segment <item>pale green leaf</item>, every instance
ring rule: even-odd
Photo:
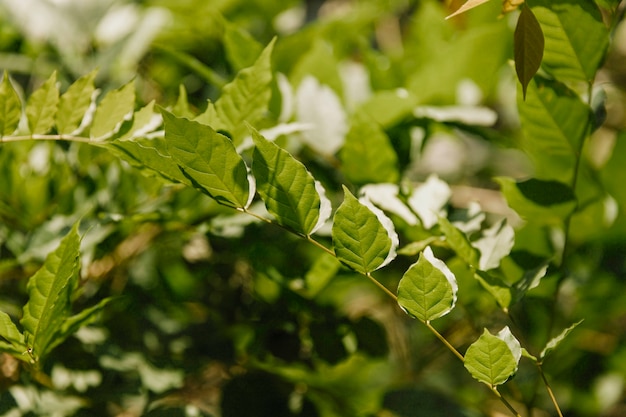
[[[443,217],[440,217],[438,223],[440,229],[445,236],[446,241],[450,248],[456,252],[457,256],[465,262],[468,266],[476,268],[479,262],[479,255],[477,250],[471,244],[465,234],[456,227],[447,219]]]
[[[209,105],[206,113],[199,116],[196,120],[201,123],[210,125],[214,130],[227,132],[231,137],[235,146],[239,145],[248,134],[245,122],[252,125],[261,120],[267,111],[271,97],[271,83],[272,79],[271,62],[271,56],[275,41],[274,39],[263,51],[253,66],[244,69],[239,72],[233,81],[225,86],[220,97],[213,106]]]
[[[63,239],[57,249],[48,255],[43,265],[28,281],[27,288],[29,299],[24,308],[21,323],[24,330],[25,342],[32,350],[33,357],[37,360],[45,356],[56,341],[57,333],[61,328],[70,311],[71,295],[77,283],[79,264],[79,256],[80,238],[78,234],[78,226],[77,223]]]
[[[576,164],[575,162],[583,141],[589,132],[593,115],[590,108],[572,91],[562,84],[535,76],[529,85],[525,102],[518,94],[518,103],[523,135],[522,147],[534,163],[536,178],[571,183]]]
[[[162,116],[154,111],[154,101],[152,101],[145,106],[134,113],[131,119],[122,124],[115,137],[116,140],[126,140],[143,137],[155,131],[162,123]]]
[[[183,173],[197,188],[206,193],[221,204],[235,208],[248,208],[250,197],[255,192],[250,187],[247,176],[247,168],[242,158],[237,153],[231,141],[208,126],[183,118],[179,118],[164,110],[165,137],[168,151]]]
[[[545,50],[543,60],[543,67],[555,78],[563,80],[592,81],[605,56],[609,42],[609,35],[608,30],[603,21],[600,11],[593,0],[537,0],[532,3],[533,11],[543,29],[545,40]]]
[[[580,320],[569,327],[565,329],[557,336],[551,339],[547,344],[540,354],[540,359],[544,359],[548,353],[557,348],[562,341],[579,325],[581,324],[583,320]]]
[[[96,109],[90,131],[90,137],[93,139],[99,139],[108,137],[115,133],[126,117],[133,112],[135,104],[135,88],[134,81],[132,81],[118,89],[108,92]]]
[[[380,221],[380,217],[372,211],[372,206],[368,207],[351,194],[344,185],[344,200],[335,213],[332,231],[333,243],[337,257],[342,263],[362,274],[368,274],[380,268],[390,262],[395,255],[395,246],[397,246],[397,235]]]
[[[500,177],[495,179],[500,184],[502,192],[506,199],[509,206],[514,210],[524,219],[538,224],[553,225],[558,225],[571,214],[576,207],[576,200],[571,188],[564,184],[556,181],[546,181],[535,179],[517,182],[513,179]]]
[[[0,137],[13,134],[16,130],[18,126],[22,110],[22,105],[20,99],[11,82],[8,72],[4,71],[3,79],[0,85]]]
[[[488,385],[494,387],[502,384],[508,380],[517,370],[519,358],[516,360],[514,353],[506,342],[499,337],[491,334],[486,328],[483,334],[470,346],[466,352],[464,362],[465,367],[475,379]]]
[[[257,181],[258,191],[268,210],[276,219],[279,223],[303,235],[310,235],[320,228],[330,215],[330,203],[326,197],[323,188],[315,180],[306,167],[287,152],[272,142],[268,141],[255,130],[251,129],[254,146],[252,170]]]
[[[57,86],[56,73],[55,71],[49,78],[40,88],[33,92],[27,102],[26,111],[29,129],[32,134],[46,134],[54,126],[59,100],[59,91]]]
[[[77,130],[91,103],[92,97],[95,90],[94,81],[96,74],[95,70],[90,73],[83,76],[74,82],[60,98],[59,102],[58,111],[56,115],[56,123],[58,134],[70,134]]]
[[[518,20],[514,35],[514,47],[515,67],[517,76],[521,84],[524,98],[526,97],[526,92],[528,84],[540,67],[543,55],[544,43],[543,33],[539,24],[535,16],[529,7],[523,6]]]
[[[427,246],[417,262],[412,265],[403,276],[399,283],[398,292],[398,303],[408,314],[424,322],[430,321],[446,315],[454,308],[457,297],[458,286],[455,277],[443,261],[435,258],[431,248]]]
[[[178,117],[182,117],[190,119],[193,119],[194,115],[190,108],[188,100],[188,96],[187,91],[183,84],[179,84],[179,93],[178,98],[175,105],[171,108],[171,112]]]
[[[515,233],[513,228],[507,224],[506,219],[503,219],[496,223],[488,229],[483,231],[483,236],[470,244],[480,251],[479,269],[484,271],[496,268],[500,265],[500,261],[509,254],[514,244]]]
[[[24,336],[13,322],[7,313],[0,311],[0,351],[4,351],[17,356],[22,355],[27,349],[24,340]],[[7,343],[3,342],[1,339],[4,339]]]
[[[342,171],[349,181],[357,185],[362,185],[372,183],[396,183],[399,177],[398,164],[398,159],[389,139],[380,126],[368,116],[361,112],[354,115],[344,144],[340,152],[340,158],[342,162]]]

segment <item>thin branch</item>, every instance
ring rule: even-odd
[[[549,396],[554,405],[559,417],[563,417],[563,415],[561,411],[556,398],[553,392],[545,374],[540,363],[537,363],[537,366],[542,379],[546,387]]]
[[[464,356],[453,346],[449,343],[445,337],[438,332],[430,323],[429,321],[424,321],[423,324],[442,342],[458,359],[462,362],[464,362]]]

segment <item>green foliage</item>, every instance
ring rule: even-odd
[[[28,59],[52,59],[50,70],[4,72],[0,91],[0,362],[0,385],[0,413],[78,415],[141,414],[303,416],[411,415],[416,397],[441,399],[440,415],[494,414],[503,406],[512,414],[599,415],[624,400],[599,391],[617,375],[625,344],[620,335],[626,301],[622,295],[624,220],[622,119],[611,112],[615,93],[599,93],[596,79],[601,71],[617,81],[616,60],[607,59],[618,18],[618,2],[469,1],[448,19],[441,2],[345,2],[348,13],[295,1],[165,2],[130,3],[118,13],[132,13],[138,27],[111,41],[104,36],[106,23],[89,38],[94,63],[106,63],[119,54],[130,71],[108,64],[98,73],[89,65],[72,74],[82,60],[59,40],[43,47],[17,31],[0,46]],[[520,85],[513,86],[512,57]],[[79,237],[78,219],[88,230]],[[509,17],[496,19],[499,7]],[[167,9],[168,25],[158,15]],[[125,302],[109,303],[120,294]]]

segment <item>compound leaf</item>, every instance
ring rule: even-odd
[[[91,103],[92,97],[95,90],[94,81],[96,74],[95,70],[90,73],[83,76],[74,82],[60,98],[56,120],[57,130],[59,134],[70,134],[78,129]]]
[[[11,82],[7,71],[4,71],[3,79],[0,85],[0,136],[10,135],[15,132],[18,126],[22,109],[20,99]]]
[[[332,231],[333,243],[337,257],[344,264],[362,274],[368,274],[388,264],[396,255],[396,248],[398,244],[398,237],[394,230],[391,221],[379,210],[366,200],[358,201],[344,185],[344,200],[335,213]]]
[[[330,201],[326,198],[324,189],[307,170],[304,165],[274,143],[267,140],[255,130],[251,128],[252,137],[255,145],[253,156],[252,170],[257,181],[258,191],[269,212],[274,215],[279,223],[303,235],[307,236],[315,232],[329,218],[331,210]]]
[[[455,277],[444,262],[434,257],[431,247],[427,247],[420,256],[419,260],[408,269],[400,281],[398,289],[398,304],[410,315],[424,322],[430,321],[443,316],[450,312],[454,307],[456,302],[458,287]]]
[[[45,134],[54,126],[59,100],[59,91],[56,82],[56,71],[49,78],[40,88],[33,92],[28,100],[26,108],[26,113],[29,129],[31,134]]]
[[[182,173],[199,189],[215,199],[218,203],[235,208],[247,208],[250,202],[248,197],[255,192],[250,187],[247,176],[247,168],[243,160],[237,153],[231,141],[208,126],[182,118],[178,118],[167,111],[163,111],[166,144],[168,152],[179,166]]]

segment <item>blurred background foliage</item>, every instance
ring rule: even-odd
[[[121,162],[103,149],[74,143],[32,142],[0,144],[0,309],[16,317],[25,300],[25,283],[74,222],[82,218],[84,262],[80,306],[111,295],[120,295],[99,324],[82,330],[54,351],[46,372],[52,377],[48,387],[32,382],[9,355],[0,356],[0,415],[159,416],[494,416],[503,411],[487,389],[476,383],[434,337],[407,317],[379,290],[314,247],[284,231],[228,211],[194,190],[165,184]],[[282,0],[98,0],[1,0],[0,5],[0,68],[7,69],[25,97],[56,69],[63,90],[77,78],[98,67],[97,86],[105,92],[135,78],[140,106],[152,100],[197,115],[241,69],[252,64],[263,47],[277,35],[272,67],[295,89],[309,74],[335,92],[350,118],[361,108],[383,127],[397,157],[397,170],[404,182],[423,181],[434,172],[453,186],[450,215],[467,207],[468,201],[477,197],[490,217],[512,216],[496,191],[492,176],[525,177],[533,171],[519,148],[519,123],[515,106],[516,85],[511,61],[514,15],[499,16],[501,4],[493,1],[453,20],[443,19],[463,2],[426,0]],[[545,333],[584,318],[585,322],[545,366],[567,416],[626,415],[626,236],[625,151],[626,27],[615,24],[615,43],[597,81],[607,91],[606,121],[589,142],[587,153],[613,198],[606,207],[619,209],[608,224],[606,213],[587,213],[579,218],[572,233],[575,245],[568,261],[570,275],[556,304],[551,295],[558,277],[551,275],[514,312],[533,346],[541,346],[551,335]],[[505,321],[496,304],[451,253],[442,253],[459,279],[462,306],[438,322],[439,331],[462,351],[486,328]],[[495,127],[481,126],[476,115],[469,123],[415,115],[416,106],[461,106],[494,110],[499,118]],[[505,393],[538,409],[552,410],[546,395],[536,390],[537,374],[523,366]],[[336,164],[304,145],[295,152],[331,191],[347,180]],[[519,229],[515,247],[548,257],[553,254],[546,228],[527,226]],[[392,289],[415,257],[404,256],[376,276]],[[289,117],[277,83],[268,125]],[[404,244],[423,239],[428,233],[394,219]]]

